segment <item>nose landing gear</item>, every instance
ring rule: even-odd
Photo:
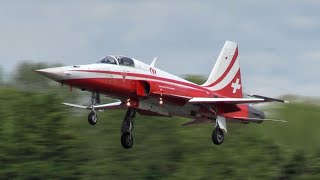
[[[93,111],[92,109],[88,116],[88,121],[90,125],[95,125],[98,121],[98,117],[96,112],[93,108]]]

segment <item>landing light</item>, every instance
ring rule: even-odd
[[[159,103],[161,106],[163,103],[163,101],[161,97]]]
[[[130,99],[128,99],[126,104],[128,107],[131,106]]]

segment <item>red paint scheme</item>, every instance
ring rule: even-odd
[[[88,78],[86,79],[76,79],[64,80],[63,83],[68,85],[77,87],[81,89],[84,89],[92,91],[95,90],[105,94],[111,95],[118,98],[122,99],[126,99],[130,97],[139,98],[144,96],[143,89],[141,84],[142,82],[138,80],[125,80],[121,79],[99,78]],[[150,83],[150,96],[154,92],[158,92],[155,96],[160,93],[180,96],[189,97],[212,97],[215,95],[208,90],[205,90],[201,87],[197,88],[199,89],[191,90],[187,86],[183,87],[184,86],[177,86],[163,82],[153,81],[144,81]],[[174,89],[161,88],[161,86],[169,87]],[[196,86],[190,84],[194,87]]]
[[[241,75],[240,68],[236,74],[236,76],[232,79],[231,84],[225,87],[224,89],[216,91],[216,93],[223,95],[224,97],[237,98],[242,98],[243,96],[242,88],[239,89],[235,92],[237,93],[232,93],[233,89],[231,85],[234,81],[235,83],[238,78],[239,80],[239,84],[242,84],[241,77]]]
[[[223,116],[231,118],[234,117],[248,117],[249,115],[248,109],[248,105],[237,105],[237,109],[238,107],[239,109],[238,111],[234,111],[228,112],[228,110],[226,109],[223,110],[219,109],[221,110],[219,114]]]
[[[125,102],[127,99],[131,99],[131,107],[138,107],[138,100],[148,98],[143,89],[144,83],[148,83],[150,86],[150,91],[149,93],[150,97],[162,97],[164,102],[175,105],[182,106],[186,104],[187,100],[184,98],[179,98],[179,96],[184,97],[225,97],[218,94],[210,91],[200,86],[189,83],[166,79],[153,76],[143,75],[138,75],[138,77],[147,77],[154,80],[145,81],[125,79],[96,78],[84,79],[76,79],[64,80],[63,83],[83,89],[94,91],[98,91],[104,94],[120,99]],[[217,104],[217,107],[212,107],[218,109],[217,114],[212,114],[214,113],[203,110],[207,108],[199,108],[201,109],[197,112],[207,117],[209,116],[222,115],[228,117],[248,117],[248,110],[247,105],[235,105]],[[159,115],[156,113],[144,111],[143,110],[142,114],[149,115]],[[165,82],[154,81],[159,79],[171,82],[173,82],[178,85],[169,84]],[[158,88],[162,86],[166,86],[175,89]],[[136,99],[135,103],[132,103],[132,99]],[[240,70],[236,77],[240,76]],[[137,75],[131,73],[130,76]],[[194,89],[190,89],[187,87],[196,88]],[[100,73],[104,73],[103,71],[99,71]],[[232,91],[230,88],[228,91]]]
[[[236,46],[232,54],[223,54],[223,61],[229,61],[228,57],[232,58],[223,73],[213,82],[208,85],[204,86],[197,85],[189,82],[177,80],[162,76],[163,77],[158,76],[156,68],[150,67],[149,72],[143,73],[134,73],[129,71],[131,70],[116,71],[93,69],[74,69],[69,71],[92,73],[97,73],[103,75],[105,74],[106,78],[87,78],[63,80],[63,83],[90,91],[97,91],[103,94],[119,99],[125,103],[129,98],[130,101],[135,100],[135,103],[130,102],[132,108],[139,105],[139,100],[158,99],[161,101],[160,106],[163,102],[166,104],[178,106],[185,106],[190,99],[195,97],[212,98],[218,98],[222,97],[231,98],[242,98],[242,87],[240,67],[235,73],[234,67],[236,66],[238,55],[238,47]],[[198,108],[192,108],[197,110],[196,114],[204,117],[209,118],[219,115],[226,117],[248,117],[248,105],[238,105],[222,103],[217,103],[213,105],[197,105]],[[218,88],[219,84],[223,84],[229,74],[234,74],[234,76],[230,82],[222,88]],[[143,114],[155,115],[158,113],[143,111]],[[240,87],[234,89],[233,84],[235,83]],[[214,92],[210,88],[217,88]]]
[[[116,107],[122,108],[127,107],[128,109],[121,128],[122,135],[121,142],[124,148],[132,147],[132,129],[133,121],[136,111],[142,115],[155,116],[164,116],[168,117],[173,116],[185,117],[193,120],[183,125],[192,125],[202,123],[215,123],[215,129],[212,134],[212,139],[215,144],[221,144],[224,138],[223,131],[227,132],[226,121],[247,123],[252,122],[261,123],[265,118],[265,114],[261,111],[257,110],[246,104],[250,103],[269,102],[275,101],[280,102],[285,102],[285,101],[277,99],[254,95],[255,98],[243,98],[241,75],[240,66],[238,58],[238,44],[227,40],[206,82],[202,85],[198,85],[163,71],[155,67],[156,57],[150,65],[146,64],[132,58],[121,56],[108,56],[97,63],[77,66],[67,66],[37,70],[37,72],[60,83],[70,85],[70,90],[73,87],[92,92],[92,104],[89,106],[85,106],[68,103],[64,103],[65,105],[78,108],[88,109],[92,110],[87,117],[90,124],[96,123],[97,119],[96,110],[105,110]],[[97,104],[99,101],[99,94],[103,94],[121,101],[107,104]]]

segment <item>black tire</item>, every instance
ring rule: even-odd
[[[224,135],[223,131],[219,128],[217,128],[219,127],[215,128],[212,134],[212,139],[213,143],[217,145],[221,145],[223,143],[224,139]]]
[[[91,111],[88,116],[88,121],[90,125],[95,125],[98,121],[98,117],[96,113],[97,112]]]
[[[126,132],[122,134],[121,139],[121,143],[123,147],[123,148],[128,149],[130,149],[133,145],[133,136],[128,132]]]

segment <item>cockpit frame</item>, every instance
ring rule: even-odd
[[[109,64],[125,66],[131,67],[135,67],[135,63],[133,59],[125,56],[106,56],[106,57],[96,63],[99,63]]]

